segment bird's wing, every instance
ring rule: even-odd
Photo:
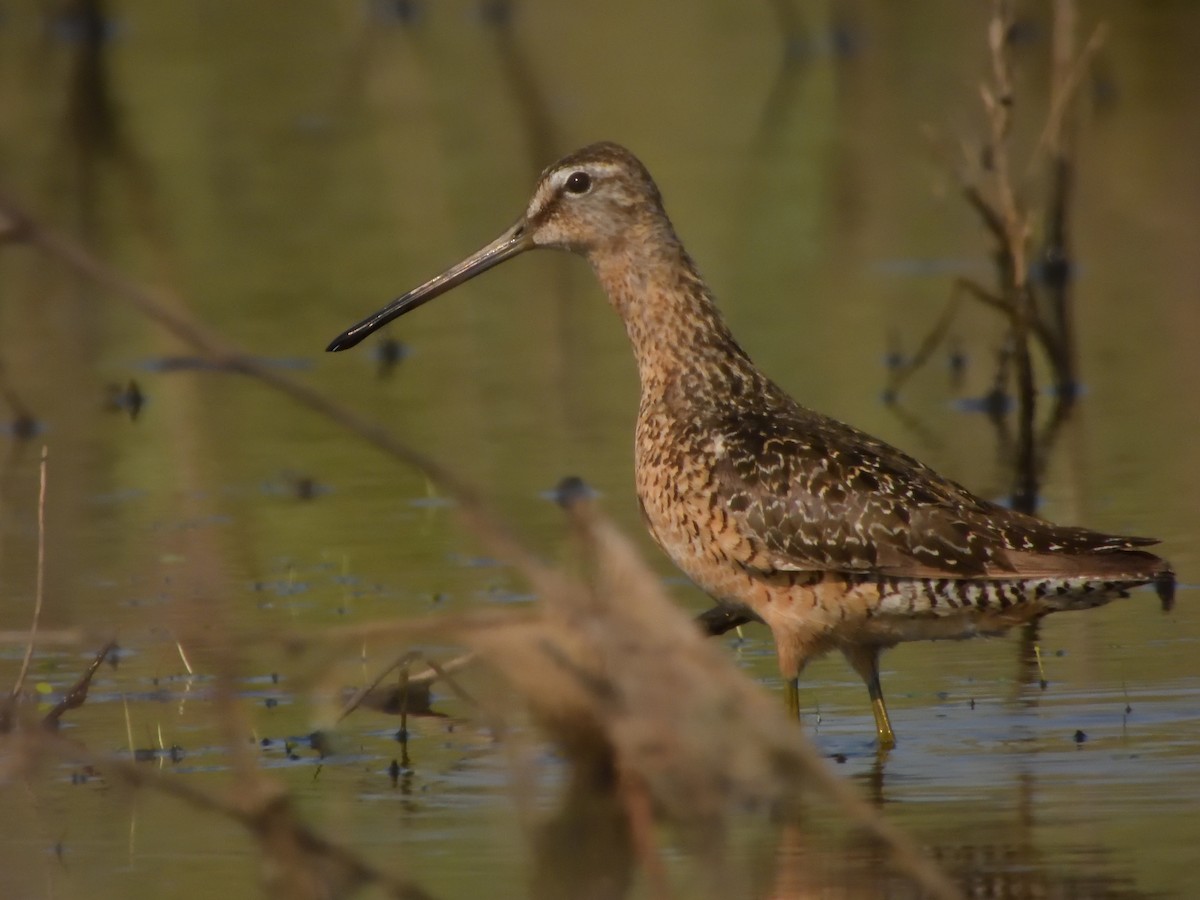
[[[901,451],[841,423],[789,404],[769,414],[741,412],[729,416],[714,433],[711,476],[737,531],[751,544],[746,566],[765,571],[814,571],[869,572],[896,577],[966,578],[1064,574],[1072,553],[1103,554],[1153,543],[1151,539],[1116,537],[1078,528],[1063,528],[1004,509],[981,499]]]

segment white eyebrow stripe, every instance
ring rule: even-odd
[[[548,205],[553,198],[562,192],[566,181],[572,174],[582,171],[588,173],[594,178],[609,176],[619,172],[621,166],[607,162],[589,162],[584,164],[564,166],[550,173],[532,199],[527,209],[527,217],[532,218]]]
[[[583,171],[595,177],[611,176],[620,168],[614,164],[606,162],[591,162],[576,166],[565,166],[552,172],[547,183],[556,191],[561,189],[569,177],[576,172]]]
[[[548,185],[555,194],[564,187],[566,179],[573,173],[578,170],[574,168],[562,168],[551,173]]]

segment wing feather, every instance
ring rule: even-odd
[[[741,535],[751,543],[750,567],[768,571],[813,571],[870,572],[894,577],[981,578],[1010,576],[1017,571],[1032,575],[1057,575],[1086,565],[1086,556],[1125,552],[1154,542],[1150,539],[1108,535],[1081,528],[1061,527],[1008,510],[982,499],[899,450],[846,425],[790,403],[769,412],[737,411],[718,421],[710,475]]]

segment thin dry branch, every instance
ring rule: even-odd
[[[78,708],[86,701],[92,680],[99,667],[117,647],[116,641],[110,639],[94,657],[88,667],[76,682],[66,693],[63,697],[42,719],[42,726],[53,729],[58,727],[62,715],[67,711]]]
[[[1014,100],[1011,67],[1008,51],[1008,36],[1012,23],[1012,9],[1010,0],[994,0],[992,17],[988,29],[988,42],[992,67],[992,83],[981,85],[980,92],[987,116],[990,135],[988,159],[993,176],[994,209],[998,209],[1005,237],[1003,249],[1012,268],[1012,286],[1018,291],[1024,291],[1028,278],[1027,244],[1030,234],[1029,221],[1018,200],[1011,175],[1008,147]]]
[[[1008,323],[1009,364],[997,370],[999,392],[1016,397],[1016,439],[1012,442],[1014,475],[1013,506],[1028,513],[1035,509],[1044,446],[1039,446],[1034,424],[1037,390],[1029,339],[1035,340],[1052,368],[1057,389],[1053,419],[1062,421],[1076,394],[1076,366],[1069,290],[1070,266],[1067,245],[1067,216],[1074,171],[1070,135],[1071,111],[1084,71],[1107,35],[1103,26],[1094,30],[1082,53],[1075,55],[1074,32],[1076,18],[1074,0],[1056,0],[1054,7],[1053,77],[1049,110],[1030,167],[1049,152],[1053,169],[1049,173],[1047,236],[1041,255],[1045,266],[1041,284],[1030,282],[1033,218],[1018,196],[1009,144],[1014,106],[1014,86],[1009,39],[1013,22],[1011,0],[993,0],[988,28],[989,76],[979,89],[989,133],[981,154],[964,144],[962,165],[944,163],[956,178],[960,192],[995,243],[996,288],[991,291],[963,278],[954,287],[1002,313]],[[946,332],[944,316],[933,328],[923,347],[930,351]],[[913,365],[892,376],[893,387],[912,373]]]
[[[356,710],[367,696],[389,675],[398,669],[405,669],[405,683],[408,679],[406,670],[411,663],[421,657],[420,651],[408,651],[400,656],[378,673],[376,677],[354,693],[344,704],[335,721],[340,722]]]
[[[1049,111],[1040,136],[1029,164],[1031,172],[1047,156],[1060,152],[1064,124],[1084,78],[1093,60],[1108,39],[1108,25],[1102,22],[1093,31],[1080,54],[1076,57],[1069,47],[1056,51],[1056,57],[1064,57],[1061,62],[1062,70],[1054,79]],[[1073,4],[1066,4],[1072,11],[1059,13],[1063,18],[1056,20],[1055,33],[1056,40],[1070,43],[1070,38],[1073,33]],[[1060,9],[1065,5],[1060,3],[1056,5]]]
[[[443,664],[428,658],[420,651],[408,651],[395,659],[363,687],[353,692],[345,701],[334,721],[338,724],[360,707],[390,712],[398,712],[402,715],[437,715],[430,710],[431,703],[430,686],[437,681],[444,681],[454,694],[469,705],[476,706],[477,702],[452,674],[474,662],[476,656],[471,653],[462,654]],[[383,691],[378,688],[385,678],[397,669],[401,670],[401,683],[396,690]],[[414,676],[409,674],[409,667],[416,661],[424,661],[428,668]]]
[[[19,672],[10,695],[14,700],[20,695],[31,662],[43,604],[45,572],[45,514],[48,459],[48,447],[42,446],[39,471],[39,492],[37,520],[38,524],[38,535],[35,598],[33,617],[24,654]]]

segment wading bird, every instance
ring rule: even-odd
[[[900,642],[994,634],[1053,612],[1099,606],[1146,582],[1155,584],[1166,607],[1171,603],[1175,579],[1168,562],[1141,548],[1156,541],[1057,526],[981,499],[893,446],[798,404],[757,368],[732,336],[699,272],[677,237],[651,175],[634,155],[614,143],[597,143],[568,156],[543,171],[524,215],[495,241],[347,330],[329,345],[331,352],[352,347],[377,328],[517,254],[536,248],[566,249],[586,257],[626,328],[636,359],[642,391],[635,438],[637,496],[649,531],[675,564],[733,615],[748,615],[765,623],[773,632],[791,714],[799,715],[797,679],[808,660],[838,649],[868,685],[881,749],[895,744],[878,677],[880,652]]]

